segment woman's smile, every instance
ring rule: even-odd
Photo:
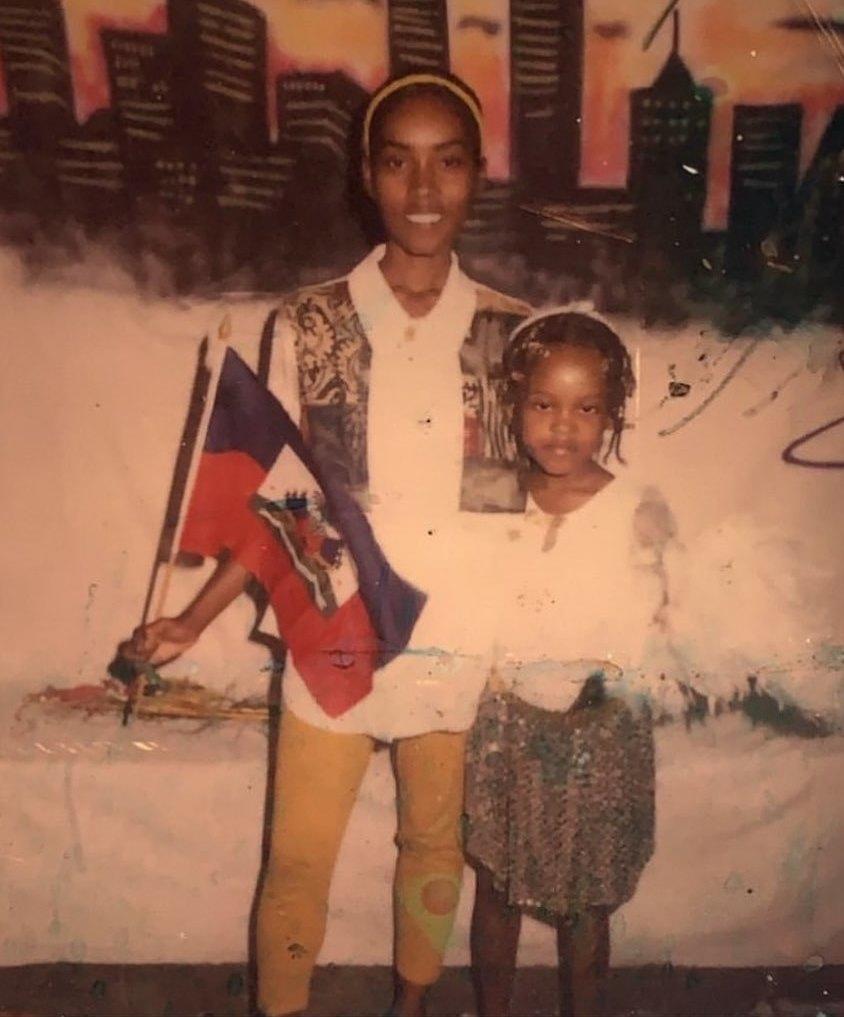
[[[435,212],[418,212],[414,213],[406,213],[406,219],[415,225],[426,226],[430,226],[439,224],[443,217],[441,213]]]

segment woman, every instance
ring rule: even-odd
[[[472,722],[486,671],[480,658],[482,608],[471,512],[517,510],[520,500],[511,445],[501,413],[500,359],[506,337],[529,308],[466,278],[452,250],[483,174],[480,104],[466,84],[447,75],[411,74],[389,81],[372,96],[364,120],[364,183],[381,216],[387,240],[343,279],[302,290],[281,306],[271,374],[273,387],[292,416],[297,417],[318,459],[341,473],[366,508],[379,543],[397,571],[429,596],[407,652],[376,674],[372,693],[339,717],[330,718],[319,707],[289,660],[284,677],[270,854],[257,915],[258,1004],[267,1016],[301,1012],[307,1004],[311,976],[323,938],[330,882],[340,842],[372,752],[379,741],[392,742],[397,780],[398,856],[394,889],[397,989],[391,1012],[406,1017],[424,1014],[425,993],[438,976],[459,897],[463,866],[460,832],[466,731]],[[235,556],[178,618],[161,619],[139,629],[126,649],[135,660],[165,661],[186,650],[215,616],[242,591],[251,571]]]

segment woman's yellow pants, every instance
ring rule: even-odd
[[[375,743],[369,736],[332,733],[310,726],[285,711],[280,722],[270,854],[259,901],[257,920],[258,1003],[263,1012],[274,1017],[306,1008],[311,977],[324,936],[329,890],[338,850]],[[394,886],[395,962],[400,977],[418,985],[430,985],[438,978],[458,901],[463,867],[460,827],[462,810],[465,733],[434,732],[397,741],[394,746],[398,815],[398,858]]]

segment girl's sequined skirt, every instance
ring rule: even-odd
[[[647,712],[634,711],[622,701],[602,696],[581,698],[568,712],[545,710],[525,702],[509,692],[485,692],[470,738],[467,771],[467,854],[490,871],[497,889],[513,904],[543,917],[574,916],[588,906],[615,908],[630,899],[654,846],[654,747],[651,719]]]

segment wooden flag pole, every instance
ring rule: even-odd
[[[215,339],[204,338],[200,346],[197,366],[190,398],[188,412],[176,460],[162,528],[141,615],[140,626],[162,615],[171,581],[185,520],[189,495],[196,478],[201,454],[206,438],[228,339],[231,333],[230,317],[226,314]],[[155,678],[154,668],[148,664],[139,666],[118,657],[109,666],[109,673],[129,686],[122,718],[122,725],[127,725],[136,703],[151,676]]]
[[[157,557],[154,578],[151,584],[144,610],[143,625],[150,618],[155,619],[162,616],[183,532],[189,499],[197,474],[202,451],[204,447],[217,390],[224,357],[231,331],[231,318],[227,314],[221,323],[216,339],[210,342],[207,354],[207,361],[209,374],[207,390],[202,403],[202,412],[191,449],[186,472],[178,500],[178,513],[170,534],[162,533],[162,540],[170,546],[160,547]],[[160,583],[157,575],[161,575]]]

